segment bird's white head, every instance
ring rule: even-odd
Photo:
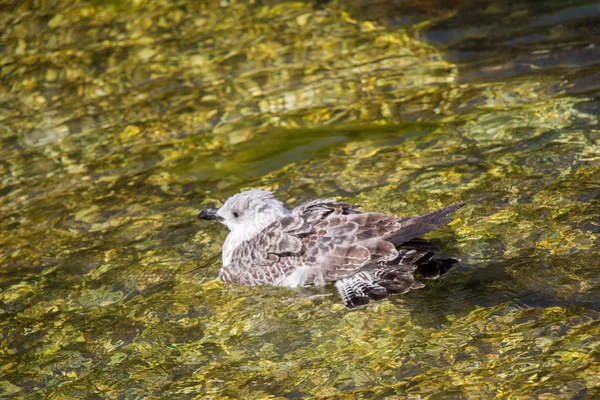
[[[226,200],[222,207],[218,209],[210,208],[203,210],[198,216],[199,219],[216,220],[226,225],[230,232],[223,246],[223,257],[224,263],[228,263],[230,254],[233,250],[243,242],[250,239],[275,221],[290,215],[290,211],[286,209],[282,202],[276,199],[271,192],[258,189],[252,189],[237,194]]]

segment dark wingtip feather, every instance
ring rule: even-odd
[[[459,262],[459,260],[451,258],[447,258],[445,259],[431,259],[428,263],[424,264],[418,266],[416,272],[417,272],[427,279],[436,279],[445,274],[454,267],[455,264]]]
[[[447,218],[448,215],[464,206],[464,204],[461,203],[439,210],[423,216],[410,218],[402,222],[402,225],[400,229],[383,237],[383,239],[388,241],[397,246],[414,238],[448,224],[452,221],[452,218]]]
[[[408,241],[401,244],[401,249],[412,249],[426,252],[437,253],[442,251],[440,247],[426,240],[419,238],[413,238]]]
[[[453,205],[420,217],[416,217],[426,223],[432,223],[435,221],[446,221],[450,222],[452,219],[443,218],[445,217],[461,208],[466,204],[461,203],[459,204]]]

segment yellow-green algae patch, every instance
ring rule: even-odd
[[[419,39],[417,32],[361,19],[335,2],[319,7],[307,3],[123,1],[100,2],[8,2],[1,12],[0,101],[0,396],[28,398],[399,398],[595,398],[600,374],[598,287],[600,140],[596,116],[581,109],[589,99],[567,95],[572,82],[533,74],[484,84],[460,81],[460,71],[441,51]],[[447,251],[463,259],[456,271],[420,290],[352,312],[345,310],[331,288],[323,290],[328,297],[307,298],[316,291],[236,287],[216,281],[224,229],[195,221],[198,210],[245,187],[270,188],[291,205],[319,196],[339,195],[368,209],[412,215],[453,203],[467,202],[454,223],[433,235]]]

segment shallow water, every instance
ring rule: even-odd
[[[0,394],[20,398],[424,398],[600,398],[600,265],[598,249],[600,228],[600,100],[600,6],[594,1],[506,2],[285,2],[92,1],[88,2],[40,1],[2,3],[0,54]],[[414,215],[459,202],[467,202],[454,223],[428,236],[463,261],[453,272],[421,289],[350,313],[330,287],[323,292],[332,296],[306,299],[319,291],[237,287],[216,281],[224,230],[195,218],[201,208],[250,186],[271,189],[291,206],[318,196],[337,196],[372,210]]]

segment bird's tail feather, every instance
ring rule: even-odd
[[[367,271],[361,271],[349,277],[337,281],[335,285],[339,292],[346,308],[354,308],[368,304],[372,300],[382,300],[387,298],[391,294],[402,294],[407,292],[412,289],[417,289],[423,287],[423,284],[415,281],[412,272],[416,266],[403,266],[410,269],[401,270],[397,268],[383,267]]]
[[[415,281],[413,273],[418,273],[427,279],[435,279],[448,272],[459,261],[452,258],[437,259],[433,257],[433,253],[428,253],[414,264],[399,264],[393,265],[381,264],[371,269],[361,271],[351,276],[338,280],[335,285],[339,292],[346,308],[354,308],[366,305],[372,300],[384,300],[392,294],[402,294],[414,289],[425,287],[422,283]]]

